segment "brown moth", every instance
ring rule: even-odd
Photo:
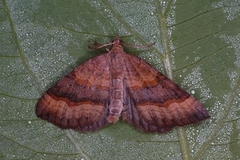
[[[38,102],[36,108],[36,115],[41,118],[50,122],[64,129],[72,129],[83,132],[96,130],[108,124],[117,122],[120,118],[142,131],[153,132],[158,132],[162,133],[170,130],[176,126],[181,126],[198,122],[206,119],[210,117],[204,107],[193,97],[145,61],[138,57],[124,52],[123,47],[123,43],[118,36],[113,42],[103,46],[112,45],[111,50],[107,50],[108,52],[90,59],[62,78],[45,93]]]

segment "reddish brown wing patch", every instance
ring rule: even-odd
[[[65,129],[69,128],[84,132],[89,131],[93,131],[102,127],[110,123],[115,123],[120,117],[140,130],[152,132],[165,132],[170,130],[174,127],[198,122],[210,117],[208,113],[200,103],[189,94],[159,72],[146,62],[139,58],[124,52],[122,47],[123,43],[117,36],[112,44],[112,48],[107,54],[103,54],[89,60],[75,69],[70,73],[64,77],[48,90],[42,97],[37,104],[36,109],[37,116],[58,126]],[[98,45],[97,48],[103,47]]]
[[[123,120],[133,125],[137,128],[143,131],[158,132],[165,132],[170,130],[176,126],[180,126],[188,124],[195,123],[210,117],[209,115],[202,105],[188,93],[182,89],[173,82],[157,71],[157,70],[141,59],[132,55],[125,54],[126,58],[126,67],[128,71],[126,74],[126,94],[125,99],[126,103],[122,116]]]
[[[97,129],[107,124],[108,124],[106,117],[108,113],[108,109],[106,104],[109,100],[110,75],[108,63],[108,57],[104,54],[89,60],[82,65],[75,69],[70,73],[64,77],[48,90],[42,97],[39,101],[36,107],[36,112],[37,116],[54,124],[60,127],[65,129],[69,128],[81,131],[83,132],[88,131],[92,131]]]

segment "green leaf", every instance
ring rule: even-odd
[[[129,1],[119,0],[88,1],[78,0],[69,1],[65,0],[20,0],[16,1],[4,0],[0,2],[0,106],[0,158],[5,159],[151,159],[182,159],[186,160],[195,159],[230,159],[234,160],[240,158],[240,109],[239,105],[240,93],[239,87],[240,81],[240,32],[239,1],[214,0],[210,1],[172,1],[161,1],[133,0]],[[211,118],[198,124],[179,127],[168,133],[162,134],[141,133],[124,122],[118,122],[93,133],[81,133],[70,130],[63,130],[51,124],[36,117],[35,112],[35,106],[39,98],[49,87],[75,67],[97,54],[86,47],[94,40],[104,43],[110,41],[117,35],[121,36],[124,41],[136,45],[145,45],[156,41],[154,46],[148,49],[141,50],[126,48],[126,51],[139,56],[146,60],[196,97],[205,107],[209,111]]]

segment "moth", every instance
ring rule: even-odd
[[[145,61],[138,57],[126,53],[123,49],[124,42],[117,36],[112,43],[103,46],[112,45],[111,49],[107,49],[107,53],[99,55],[86,61],[61,79],[43,94],[36,106],[36,115],[41,118],[63,129],[73,129],[81,132],[94,131],[111,123],[117,122],[120,118],[142,131],[164,133],[162,132],[170,131],[173,127],[196,123],[211,117],[204,107],[192,96]]]

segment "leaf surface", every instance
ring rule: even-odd
[[[215,0],[210,2],[204,1],[140,1],[136,0],[128,1],[112,1],[54,0],[35,0],[31,1],[25,0],[14,1],[10,0],[2,0],[0,4],[0,126],[0,158],[5,159],[151,159],[162,159],[166,160],[179,159],[187,160],[192,159],[239,159],[240,137],[240,109],[239,105],[240,93],[239,88],[240,80],[239,76],[240,58],[240,23],[239,10],[240,2],[236,1]],[[80,133],[70,130],[63,130],[47,122],[37,118],[35,114],[35,105],[42,94],[59,79],[78,65],[98,54],[88,49],[87,45],[94,40],[103,43],[111,41],[117,35],[121,36],[124,41],[135,45],[145,45],[153,42],[157,42],[153,47],[142,50],[126,48],[126,51],[143,58],[189,92],[203,104],[210,114],[212,118],[198,124],[175,128],[172,132],[164,134],[141,133],[122,121],[92,133]]]

